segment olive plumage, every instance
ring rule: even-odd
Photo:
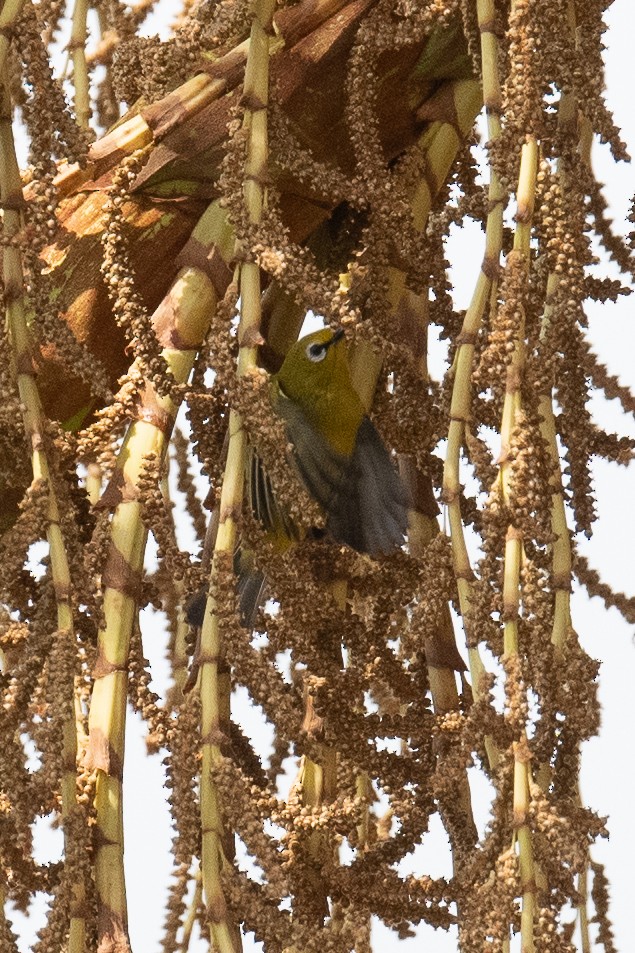
[[[389,554],[402,545],[408,524],[408,494],[376,429],[364,410],[361,399],[353,386],[343,330],[322,329],[302,338],[291,347],[278,373],[271,378],[271,397],[274,410],[283,419],[292,449],[292,462],[309,492],[325,513],[325,531],[334,540],[373,557]],[[298,532],[283,506],[277,501],[268,476],[254,449],[250,448],[247,464],[246,484],[249,501],[254,514],[268,532],[286,547],[298,538]],[[246,626],[252,623],[264,585],[264,575],[246,567],[244,557],[237,553],[240,566],[238,587],[241,619]],[[202,625],[204,600],[199,593],[188,605],[188,619],[193,624]]]
[[[408,494],[375,427],[365,413],[360,397],[353,387],[343,332],[325,329],[306,336],[292,346],[279,372],[273,380],[273,407],[284,421],[293,450],[293,460],[307,489],[325,511],[327,532],[335,540],[374,557],[389,553],[402,544],[408,522]]]

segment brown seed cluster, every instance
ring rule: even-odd
[[[599,731],[598,664],[580,647],[569,602],[572,576],[632,623],[634,597],[614,592],[576,548],[576,535],[591,536],[596,515],[591,470],[594,455],[625,465],[633,459],[635,440],[603,431],[592,419],[589,397],[600,392],[632,414],[635,397],[593,353],[586,334],[586,303],[617,301],[635,274],[632,245],[614,233],[587,155],[591,130],[622,160],[627,154],[604,100],[602,49],[604,0],[562,7],[547,0],[275,4],[271,34],[269,104],[238,94],[252,22],[266,6],[235,0],[184,4],[167,42],[138,32],[153,4],[99,3],[97,47],[87,57],[99,125],[109,125],[137,100],[143,146],[113,132],[116,154],[78,130],[46,48],[65,26],[61,3],[26,1],[21,16],[0,34],[12,46],[0,117],[3,301],[11,334],[2,336],[0,362],[0,648],[2,652],[0,847],[5,899],[23,911],[39,889],[52,900],[36,953],[128,952],[124,897],[107,908],[96,872],[106,841],[102,791],[121,793],[121,755],[93,709],[90,743],[102,756],[99,779],[85,759],[89,711],[105,682],[115,680],[146,726],[148,751],[163,757],[173,830],[173,870],[164,912],[163,950],[186,951],[196,931],[238,950],[238,930],[251,931],[267,952],[369,953],[377,919],[404,940],[421,924],[457,933],[461,953],[506,952],[515,933],[526,950],[574,953],[573,910],[583,931],[582,946],[615,951],[604,870],[593,858],[593,841],[608,835],[605,820],[579,800],[581,744]],[[412,493],[408,547],[377,560],[338,545],[324,534],[324,517],[292,467],[285,424],[273,413],[269,374],[310,311],[347,330],[355,380]],[[215,202],[178,260],[211,278],[218,304],[205,329],[169,328],[178,359],[197,350],[188,386],[175,383],[130,261],[138,175],[157,168],[162,201]],[[41,267],[42,248],[59,240],[59,217],[66,201],[83,208],[83,186],[107,197],[85,230],[100,233],[102,261],[87,266],[80,294],[108,291],[111,318],[125,331],[131,367],[112,395],[107,372],[59,315],[56,303],[65,265]],[[254,519],[247,491],[228,498],[227,446],[230,417],[262,461],[277,501],[295,529],[283,546]],[[50,351],[89,386],[96,401],[85,429],[69,435],[57,423],[33,424]],[[452,230],[470,219],[487,229],[480,318],[457,309],[449,276]],[[136,611],[150,605],[166,618],[172,683],[165,699],[152,691],[147,632]],[[482,182],[469,102],[484,80],[499,129],[487,146],[487,166],[507,198],[493,200]],[[112,525],[132,510],[157,544],[157,565],[132,572],[131,554],[112,546]],[[184,401],[189,429],[172,436],[176,494],[170,499],[167,455],[154,451],[135,457],[134,435],[149,427],[166,437]],[[11,178],[11,108],[20,106],[31,147],[24,201]],[[241,270],[259,266],[263,321],[260,330],[239,323]],[[32,824],[44,816],[62,822],[64,859],[52,865],[38,861]],[[450,875],[433,879],[417,857],[438,818],[447,834]],[[449,435],[458,423],[457,475],[443,498],[451,514],[444,533],[434,517]],[[442,381],[429,380],[426,351],[429,326],[448,344],[448,365]],[[264,575],[263,597],[248,628],[240,614],[240,591],[256,571]],[[126,659],[114,660],[100,649],[134,602]],[[198,589],[209,590],[203,635],[187,626],[185,603]],[[491,788],[490,816],[482,835],[470,771],[479,770]],[[240,723],[240,693],[274,739],[264,760],[260,734]],[[80,191],[66,196],[54,182],[60,158],[76,163]],[[591,274],[596,241],[619,268],[624,280]],[[250,165],[265,112],[268,151],[255,174]],[[182,513],[196,535],[194,554],[180,548]],[[0,951],[18,949],[8,921],[0,915]],[[247,346],[263,364],[237,375],[237,360]],[[208,236],[220,223],[233,231],[232,252]],[[209,485],[204,503],[191,469],[194,454]],[[29,313],[30,342],[15,334],[19,309]],[[218,543],[229,521],[238,531],[235,551]],[[59,582],[58,528],[71,583]],[[256,218],[248,199],[255,180],[264,205]],[[395,109],[395,76],[403,77],[404,110]],[[213,834],[215,877],[210,891],[208,840]],[[195,105],[183,90],[194,76],[198,85]],[[527,151],[536,146],[535,171],[527,177]],[[498,236],[493,212],[507,202]],[[323,87],[334,100],[320,113]],[[250,864],[236,862],[237,839]],[[154,203],[154,180],[141,201]]]
[[[113,178],[112,189],[104,208],[106,219],[102,239],[104,252],[101,270],[108,292],[113,304],[113,314],[117,323],[125,329],[131,353],[136,357],[140,375],[151,382],[158,394],[175,393],[176,385],[161,353],[146,309],[135,287],[135,282],[129,261],[128,250],[129,236],[126,230],[125,203],[128,189],[147,158],[145,150],[124,160]]]

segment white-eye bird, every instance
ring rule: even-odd
[[[271,398],[275,412],[284,420],[289,440],[293,448],[293,462],[309,492],[322,508],[326,518],[326,533],[336,541],[373,557],[388,554],[402,545],[408,524],[408,494],[374,425],[366,414],[361,400],[352,383],[343,330],[322,329],[303,337],[290,348],[278,373],[271,378]],[[282,506],[277,503],[268,475],[254,450],[250,449],[247,465],[247,493],[251,507],[277,548],[285,551],[298,537],[298,532]],[[251,625],[262,594],[264,575],[249,564],[251,560],[240,550],[235,561],[239,580],[238,587],[241,619],[245,625]],[[206,593],[199,593],[190,600],[186,614],[191,624],[201,626]]]
[[[408,494],[375,427],[366,414],[361,400],[352,383],[343,330],[322,329],[304,337],[291,347],[279,371],[272,379],[272,400],[275,412],[284,420],[293,451],[293,460],[307,489],[325,512],[326,530],[333,539],[372,556],[389,553],[402,544],[408,523]],[[262,489],[271,492],[257,457],[253,454],[248,485],[255,514],[267,524],[267,505],[261,505]]]

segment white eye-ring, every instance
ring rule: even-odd
[[[323,344],[312,343],[307,346],[306,353],[309,360],[316,363],[321,361],[325,358],[327,351],[327,347]]]

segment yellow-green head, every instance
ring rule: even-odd
[[[322,329],[302,338],[291,347],[274,381],[280,392],[301,410],[309,422],[328,442],[333,449],[348,456],[352,454],[358,429],[364,415],[364,410],[360,399],[352,384],[343,330]]]

